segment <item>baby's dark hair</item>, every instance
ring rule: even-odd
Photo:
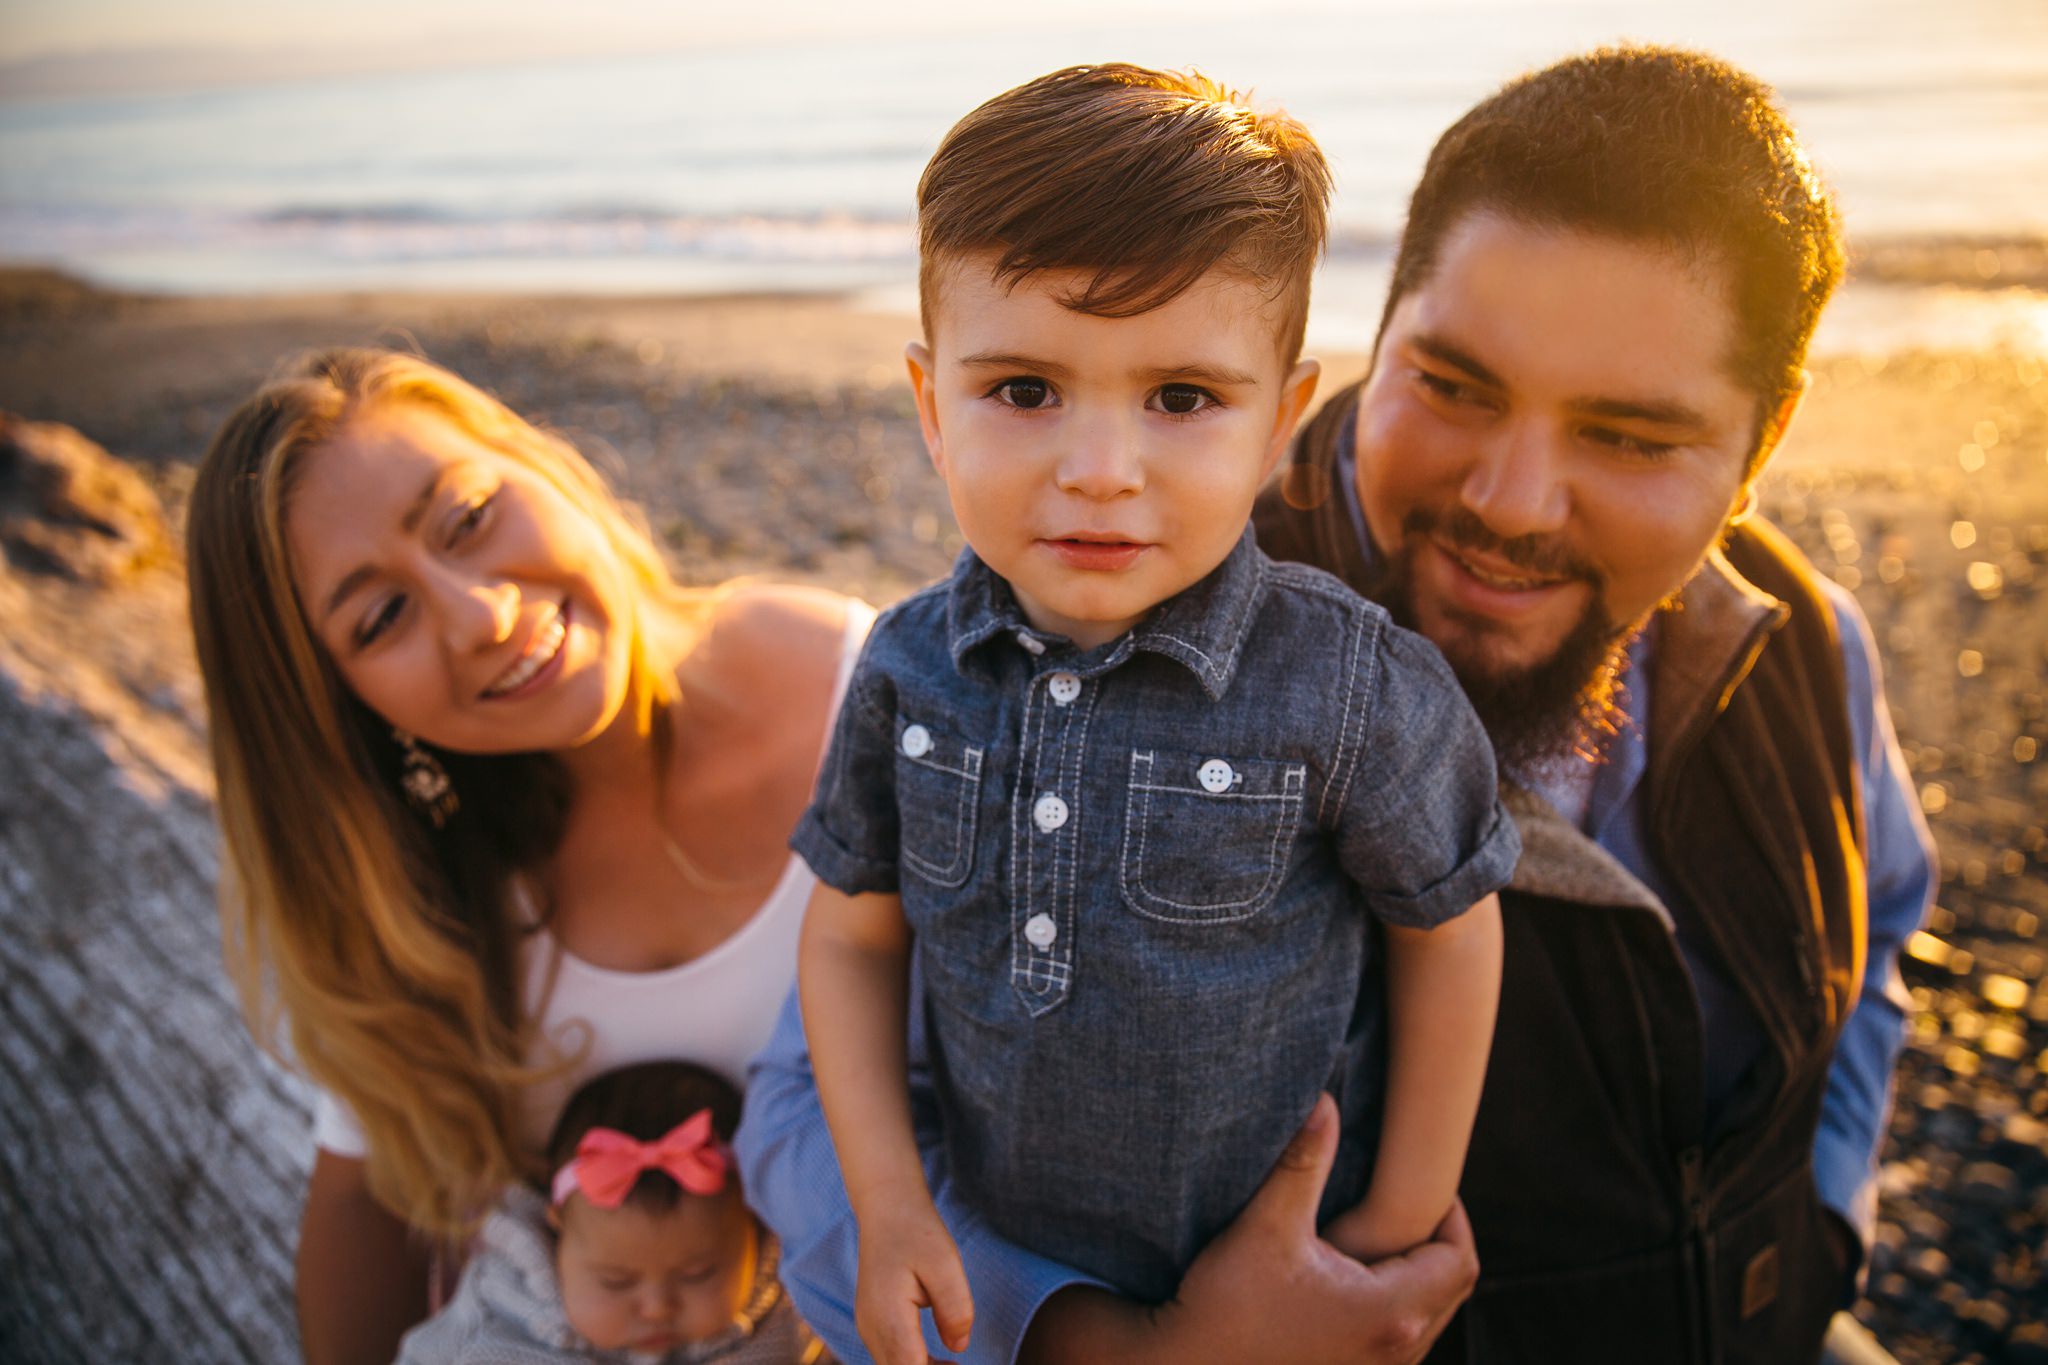
[[[730,1143],[739,1121],[742,1100],[736,1089],[720,1075],[697,1064],[680,1061],[654,1061],[611,1070],[588,1081],[570,1096],[546,1145],[547,1168],[551,1176],[572,1160],[585,1134],[598,1127],[612,1128],[642,1142],[655,1141],[700,1111],[709,1109],[713,1130],[722,1142]],[[649,1213],[664,1214],[675,1209],[685,1191],[665,1172],[652,1170],[641,1173],[624,1202]]]

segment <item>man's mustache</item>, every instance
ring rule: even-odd
[[[1598,587],[1603,579],[1599,570],[1572,551],[1570,547],[1557,537],[1530,535],[1505,538],[1495,533],[1470,509],[1460,504],[1442,512],[1421,505],[1410,509],[1401,526],[1406,539],[1429,537],[1458,548],[1483,553],[1507,562],[1531,574],[1548,578],[1568,577],[1584,580]]]

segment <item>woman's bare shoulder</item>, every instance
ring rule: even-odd
[[[713,610],[709,631],[727,678],[786,700],[825,690],[827,696],[836,680],[844,653],[849,620],[868,611],[856,600],[824,589],[787,584],[745,583],[722,593]]]

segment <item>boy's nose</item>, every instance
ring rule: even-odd
[[[1486,434],[1479,442],[1475,460],[1460,489],[1462,502],[1502,539],[1556,532],[1569,520],[1571,501],[1565,466],[1565,453],[1557,448],[1554,436],[1534,423],[1509,422]]]
[[[1135,436],[1123,423],[1103,421],[1075,427],[1072,442],[1062,454],[1055,474],[1060,489],[1094,500],[1106,500],[1142,491],[1145,486],[1145,472]]]

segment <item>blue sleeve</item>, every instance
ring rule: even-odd
[[[1376,917],[1391,925],[1429,930],[1457,916],[1509,881],[1520,853],[1519,830],[1500,802],[1493,748],[1463,689],[1434,645],[1421,636],[1382,620],[1359,629],[1350,679],[1337,714],[1345,749],[1323,801],[1334,810],[1338,859]]]
[[[821,767],[813,800],[794,830],[789,844],[819,880],[848,895],[898,892],[898,815],[893,777],[896,743],[886,681],[873,665],[877,645],[889,623],[886,616],[872,629],[847,689]]]
[[[1923,922],[1934,884],[1935,853],[1884,701],[1881,676],[1868,625],[1847,592],[1829,585],[1844,656],[1852,733],[1861,760],[1867,841],[1868,928],[1866,965],[1861,995],[1837,1042],[1813,1150],[1815,1178],[1822,1202],[1846,1221],[1868,1249],[1875,1223],[1874,1161],[1889,1114],[1892,1073],[1902,1045],[1904,1012],[1908,1002],[1897,966],[1901,945]]]
[[[872,1359],[855,1331],[853,1305],[857,1263],[857,1232],[821,1108],[802,1026],[798,995],[792,991],[768,1045],[751,1065],[743,1118],[735,1143],[747,1200],[783,1243],[780,1275],[800,1314],[845,1365],[864,1365]],[[921,979],[912,972],[909,1049],[913,1118],[927,1178],[938,1208],[958,1247],[974,1298],[975,1314],[970,1350],[962,1354],[944,1350],[925,1314],[928,1351],[967,1365],[1011,1365],[1037,1309],[1057,1290],[1097,1281],[1017,1247],[1000,1237],[954,1197],[936,1119],[921,1023],[923,1012]]]

